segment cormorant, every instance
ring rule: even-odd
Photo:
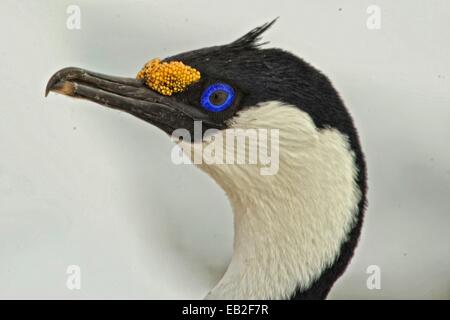
[[[153,60],[146,64],[136,78],[114,77],[72,67],[57,71],[49,80],[46,90],[84,99],[131,114],[161,129],[170,135],[176,129],[186,129],[193,138],[179,142],[184,146],[196,146],[206,144],[203,136],[195,138],[195,121],[201,121],[203,133],[210,129],[217,129],[219,135],[236,128],[279,129],[278,151],[279,163],[276,174],[260,174],[261,165],[198,163],[198,167],[212,177],[225,191],[233,208],[234,220],[234,244],[231,262],[222,279],[207,295],[206,299],[324,299],[337,278],[344,272],[352,256],[360,234],[366,202],[366,167],[357,132],[352,119],[337,92],[325,75],[295,55],[281,49],[261,47],[260,37],[276,20],[252,30],[232,43],[183,53],[161,60]]]

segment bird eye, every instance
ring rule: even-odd
[[[226,84],[222,83],[217,83],[209,86],[205,89],[201,97],[201,105],[206,109],[213,112],[219,112],[224,110],[231,106],[233,102],[235,96],[235,92],[232,87]]]

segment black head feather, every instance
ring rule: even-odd
[[[352,124],[351,119],[338,94],[326,76],[305,61],[289,52],[276,48],[261,48],[266,42],[260,42],[262,34],[266,31],[278,20],[274,20],[252,30],[229,44],[210,47],[183,53],[164,59],[168,61],[178,60],[201,71],[202,78],[199,82],[193,85],[186,91],[177,95],[176,98],[191,105],[198,105],[200,96],[206,86],[214,82],[225,82],[232,85],[240,94],[234,106],[218,114],[211,113],[211,117],[220,118],[225,122],[243,109],[268,101],[279,101],[296,106],[309,114],[318,127],[335,127],[344,133],[354,130]]]

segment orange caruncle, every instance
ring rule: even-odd
[[[144,67],[137,73],[137,79],[144,79],[148,87],[161,94],[166,96],[170,96],[174,93],[182,92],[191,84],[200,80],[201,76],[199,71],[191,67],[186,65],[180,61],[162,62],[158,59],[153,59],[146,63]]]

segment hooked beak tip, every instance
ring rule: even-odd
[[[68,96],[74,96],[76,90],[76,86],[77,84],[73,82],[67,81],[62,80],[50,85],[51,86],[47,85],[47,87],[45,91],[45,97],[47,97],[48,93],[51,91],[62,94]]]
[[[77,77],[77,75],[82,75],[85,71],[81,69],[73,67],[68,67],[60,70],[53,74],[48,81],[45,90],[45,97],[47,97],[50,91],[52,91],[63,94],[71,96],[73,95],[75,88],[75,84],[71,80]]]
[[[44,97],[47,97],[50,91],[51,91],[51,86],[52,88],[53,84],[51,84],[51,79],[50,79],[47,84],[45,90]]]

